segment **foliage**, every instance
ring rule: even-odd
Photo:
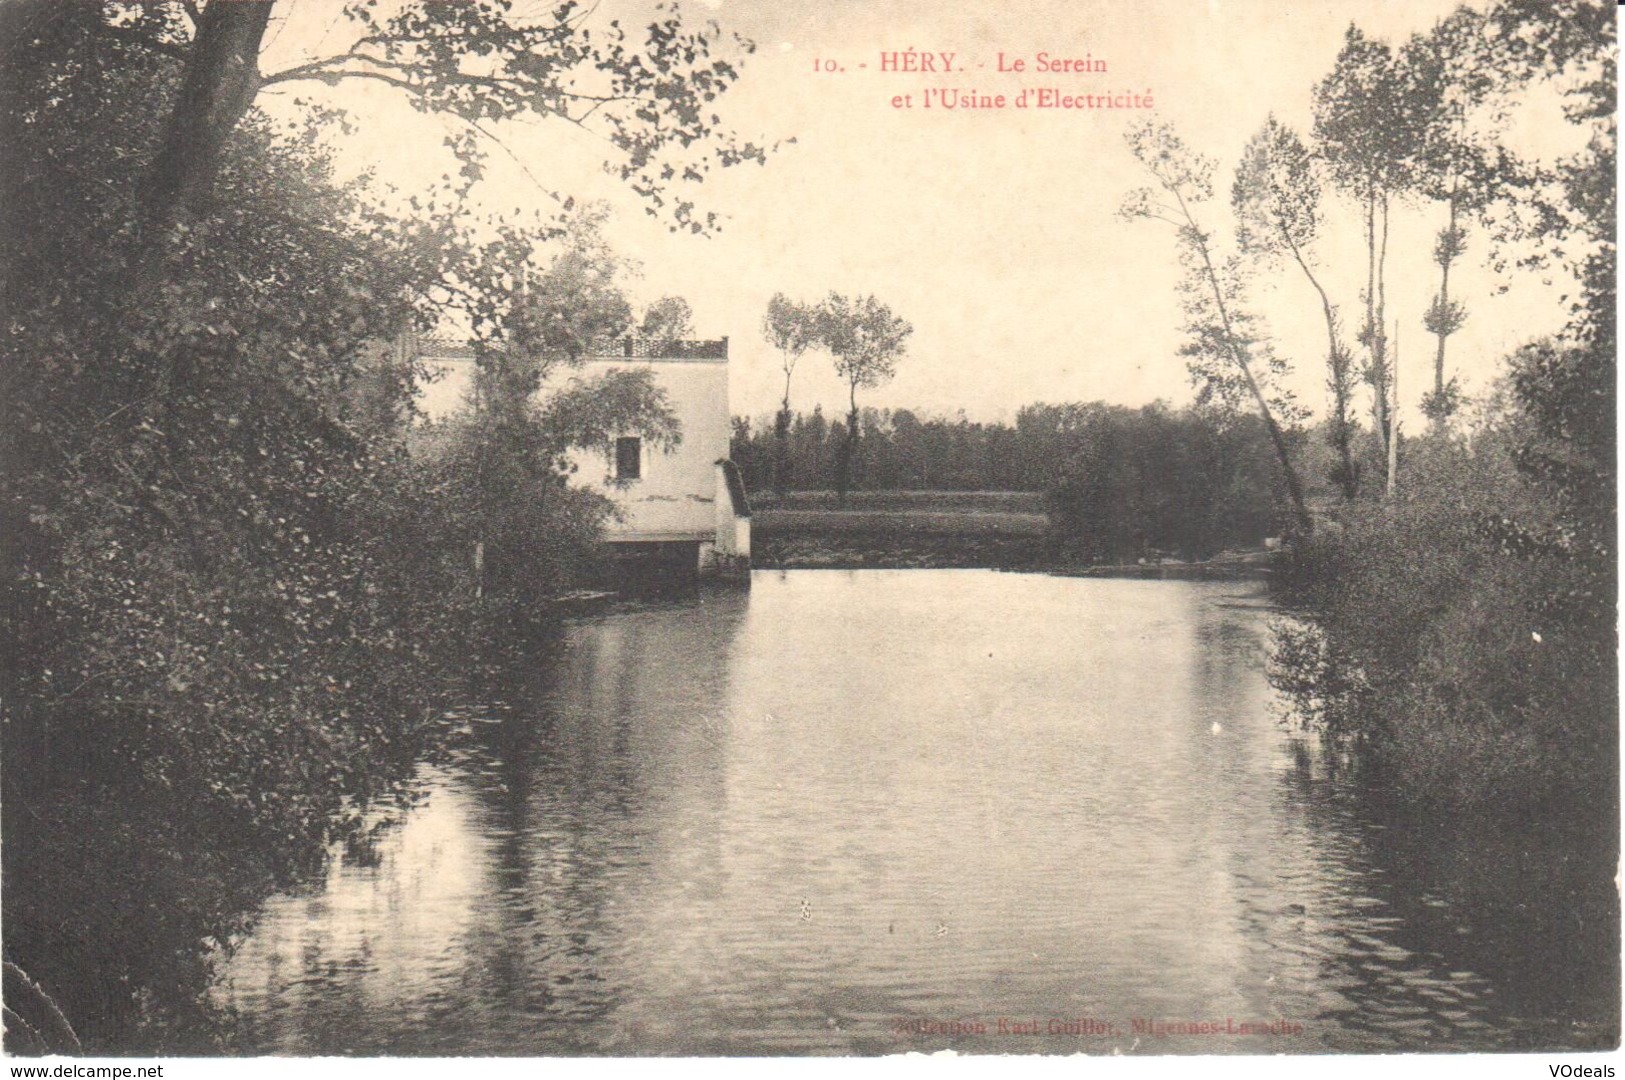
[[[895,373],[895,361],[904,351],[906,340],[912,333],[912,326],[871,295],[853,299],[832,291],[819,307],[816,319],[818,338],[831,353],[836,371],[849,385],[849,409],[845,439],[837,455],[835,487],[843,497],[849,489],[852,475],[851,468],[859,432],[859,413],[855,395],[859,388],[875,388],[890,380]]]
[[[875,490],[1039,490],[1036,465],[1016,431],[1006,424],[973,422],[965,418],[923,417],[912,410],[863,408],[854,465]],[[749,491],[770,490],[782,474],[786,490],[821,490],[827,488],[831,465],[847,435],[843,420],[827,421],[818,406],[811,414],[795,412],[783,426],[785,454],[779,472],[779,412],[771,425],[754,426],[748,418],[735,418],[731,457],[739,466]]]
[[[137,216],[138,167],[162,132],[154,106],[172,77],[172,65],[108,35],[94,9],[60,9],[45,35],[13,44],[4,102],[6,281],[5,392],[14,417],[5,429],[8,683],[5,695],[6,955],[57,997],[89,1046],[142,1046],[133,1024],[193,1010],[204,976],[197,942],[228,937],[241,903],[319,862],[328,839],[356,827],[366,806],[392,797],[429,730],[454,633],[425,560],[425,501],[395,421],[407,408],[412,366],[373,344],[409,325],[431,258],[398,238],[344,228],[366,212],[354,193],[326,184],[327,164],[311,144],[277,142],[258,120],[237,129],[218,172],[233,198],[180,231],[167,248],[164,280],[135,311],[122,296],[121,230]]]
[[[835,370],[853,389],[879,387],[895,375],[895,362],[904,350],[906,340],[912,332],[912,326],[871,295],[853,298],[832,292],[820,307],[818,317],[818,340],[824,343],[834,358]]]
[[[788,397],[788,381],[798,360],[803,353],[821,343],[818,307],[792,301],[780,291],[771,298],[761,325],[763,337],[781,354],[787,381],[786,397]]]
[[[1576,796],[1601,799],[1611,792],[1614,678],[1573,616],[1582,608],[1552,602],[1585,580],[1574,564],[1536,553],[1510,558],[1499,533],[1501,519],[1549,520],[1553,506],[1520,480],[1511,457],[1518,434],[1509,427],[1482,434],[1473,445],[1430,437],[1413,448],[1406,471],[1410,479],[1398,498],[1349,518],[1340,530],[1323,531],[1299,554],[1295,569],[1298,597],[1312,614],[1308,623],[1282,629],[1273,660],[1272,676],[1330,736],[1361,746],[1386,782],[1406,799],[1460,808],[1523,810],[1563,805]]]
[[[1199,226],[1192,207],[1212,197],[1213,161],[1191,150],[1170,125],[1150,120],[1131,128],[1126,136],[1130,151],[1157,184],[1130,192],[1120,212],[1125,219],[1158,221],[1175,227],[1183,276],[1180,290],[1188,339],[1180,353],[1188,357],[1191,377],[1201,388],[1202,402],[1215,398],[1231,409],[1244,399],[1256,408],[1269,434],[1293,506],[1296,530],[1307,533],[1312,524],[1282,427],[1301,415],[1289,392],[1280,389],[1275,378],[1287,372],[1286,363],[1271,352],[1256,330],[1243,301],[1244,265],[1239,256],[1216,263],[1210,235]]]
[[[1424,328],[1436,337],[1433,388],[1423,401],[1423,411],[1440,431],[1460,406],[1461,398],[1446,370],[1447,340],[1465,324],[1466,306],[1450,297],[1450,271],[1467,250],[1467,232],[1462,223],[1465,215],[1481,211],[1516,165],[1504,148],[1491,148],[1495,130],[1472,125],[1484,111],[1480,108],[1492,88],[1491,66],[1485,62],[1486,23],[1482,14],[1462,7],[1426,35],[1413,35],[1399,53],[1399,68],[1407,97],[1419,114],[1418,170],[1412,181],[1416,191],[1447,205],[1447,222],[1438,232],[1432,258],[1440,268],[1440,286],[1423,317]]]
[[[1447,133],[1424,130],[1411,181],[1434,197],[1452,198],[1452,215],[1433,252],[1444,276],[1426,318],[1441,344],[1464,316],[1448,295],[1448,266],[1467,251],[1453,211],[1458,206],[1484,211],[1495,245],[1524,244],[1523,266],[1565,262],[1579,285],[1562,333],[1524,346],[1509,357],[1507,385],[1473,428],[1446,428],[1461,392],[1441,368],[1424,406],[1441,421],[1427,437],[1409,444],[1406,488],[1385,501],[1349,505],[1337,528],[1323,530],[1297,554],[1294,575],[1309,621],[1279,635],[1274,676],[1332,736],[1363,744],[1398,798],[1447,806],[1575,814],[1589,828],[1611,832],[1617,803],[1617,652],[1614,166],[1615,158],[1613,20],[1600,4],[1501,1],[1478,17],[1463,13],[1440,29],[1456,38],[1412,43],[1409,63],[1434,62],[1430,93],[1437,102],[1478,102],[1498,112],[1530,87],[1556,87],[1568,97],[1568,118],[1590,130],[1587,150],[1553,168],[1518,162],[1498,147],[1492,178],[1458,145],[1442,150]],[[1360,122],[1383,129],[1362,135],[1346,114],[1342,135],[1349,146],[1394,138],[1391,119],[1372,114]],[[1471,52],[1474,63],[1444,63],[1428,50]]]
[[[1120,563],[1168,556],[1201,561],[1227,548],[1255,548],[1291,517],[1290,505],[1277,489],[1269,438],[1259,418],[1193,410],[1175,412],[1155,405],[1136,410],[1097,406],[1087,410],[1064,432],[1065,454],[1060,482],[1048,492],[1051,522],[1063,554],[1080,563]]]
[[[568,6],[537,28],[513,25],[503,3],[410,5],[383,24],[354,4],[368,34],[350,52],[259,79],[255,63],[269,3],[63,5],[22,1],[0,8],[3,260],[5,429],[0,531],[6,540],[4,784],[5,957],[56,1000],[90,1049],[161,1052],[217,1047],[202,1001],[210,946],[226,943],[267,890],[296,882],[404,792],[414,764],[434,746],[442,703],[457,689],[477,623],[463,516],[479,494],[538,495],[483,518],[503,595],[537,598],[605,514],[603,500],[568,488],[561,447],[596,444],[626,419],[658,442],[679,436],[648,377],[621,372],[532,408],[519,401],[541,373],[578,355],[583,341],[631,319],[602,283],[601,251],[574,245],[513,304],[537,244],[551,233],[495,224],[480,244],[456,211],[479,174],[480,150],[468,137],[451,140],[465,167],[404,220],[382,211],[356,186],[337,186],[321,148],[338,117],[318,107],[279,131],[251,106],[260,86],[303,79],[382,81],[473,126],[528,114],[602,127],[619,156],[613,167],[679,227],[707,227],[668,183],[761,153],[720,130],[709,106],[738,73],[671,15],[653,25],[644,50],[596,33]],[[487,357],[482,435],[441,454],[410,452],[411,389],[422,375],[409,351],[388,346],[457,304]],[[544,570],[512,572],[534,555]]]
[[[821,328],[818,307],[792,301],[780,291],[771,298],[761,324],[762,335],[780,354],[785,386],[781,408],[775,418],[776,443],[773,489],[782,494],[788,487],[789,431],[791,422],[790,399],[791,381],[796,364],[805,352],[821,343]]]
[[[571,486],[572,450],[611,455],[617,436],[635,435],[668,452],[681,441],[681,431],[666,395],[649,371],[612,369],[590,379],[570,374],[595,347],[623,334],[632,322],[632,309],[621,288],[621,278],[633,271],[601,235],[607,209],[587,206],[571,217],[550,263],[537,274],[520,268],[510,275],[529,284],[510,303],[508,317],[475,345],[476,363],[469,401],[460,413],[415,440],[414,452],[431,473],[445,517],[439,549],[467,552],[468,586],[482,601],[483,620],[511,631],[544,620],[552,598],[570,584],[596,574],[596,541],[614,506],[605,496]],[[668,297],[646,315],[645,324],[678,328],[688,311],[685,301]]]
[[[1331,400],[1326,433],[1339,458],[1329,477],[1349,500],[1359,491],[1360,472],[1353,445],[1351,354],[1341,336],[1341,319],[1313,265],[1312,247],[1320,235],[1322,183],[1315,159],[1298,135],[1271,116],[1247,144],[1232,187],[1232,204],[1238,220],[1238,247],[1253,258],[1271,262],[1290,256],[1318,295],[1327,334],[1327,386]]]
[[[515,19],[510,0],[478,0],[468,3],[410,2],[388,18],[379,18],[372,3],[347,3],[343,13],[361,29],[361,36],[349,50],[262,76],[260,83],[374,81],[397,89],[418,109],[455,117],[483,134],[504,120],[533,119],[571,125],[603,139],[612,154],[605,166],[645,199],[650,215],[667,217],[671,228],[701,233],[718,226],[716,213],[697,214],[693,201],[674,193],[674,184],[701,182],[713,169],[766,160],[768,148],[742,139],[721,126],[714,104],[740,77],[736,61],[715,54],[724,37],[714,22],[695,30],[672,8],[647,27],[639,43],[615,20],[605,29],[591,26],[590,11],[569,0],[534,21]],[[733,34],[728,44],[748,56],[754,44]],[[465,167],[479,172],[481,158],[471,153]]]
[[[1419,144],[1420,119],[1390,45],[1371,38],[1351,23],[1333,69],[1315,88],[1315,136],[1336,184],[1363,200],[1403,191],[1409,184]]]
[[[1290,257],[1298,261],[1320,236],[1322,185],[1313,156],[1296,133],[1271,115],[1247,144],[1233,184],[1232,203],[1238,218],[1238,244],[1244,251],[1272,258]]]
[[[633,326],[633,310],[619,283],[632,270],[629,264],[615,252],[601,233],[609,208],[596,205],[576,209],[566,221],[553,258],[541,273],[525,273],[531,250],[516,252],[513,276],[521,283],[519,300],[486,330],[484,338],[507,344],[530,359],[527,365],[514,370],[526,373],[532,393],[554,365],[571,362],[588,353],[597,344],[623,335]]]
[[[646,310],[638,330],[639,336],[649,341],[668,342],[685,340],[693,337],[692,311],[684,298],[673,296],[665,296],[652,303]]]
[[[1227,547],[1256,547],[1264,537],[1280,533],[1283,492],[1278,491],[1267,433],[1258,419],[1207,410],[1174,411],[1160,405],[1137,409],[1093,404],[1035,404],[1021,409],[1013,425],[919,416],[911,410],[865,410],[857,452],[859,464],[873,489],[891,491],[1001,491],[1042,493],[1052,518],[1058,554],[1078,562],[1130,561],[1160,552],[1199,560]],[[817,412],[797,415],[791,427],[791,473],[803,490],[823,487],[824,465],[845,441],[844,423],[826,424]],[[732,457],[741,467],[748,488],[760,489],[771,483],[774,440],[741,417],[735,421]]]
[[[462,594],[477,593],[481,601],[478,624],[483,636],[523,634],[547,622],[553,598],[570,586],[598,575],[598,540],[615,507],[604,495],[572,484],[571,450],[611,453],[617,435],[640,435],[658,448],[673,448],[682,435],[664,394],[647,370],[613,370],[589,379],[576,376],[546,395],[513,390],[527,380],[495,375],[524,365],[522,358],[486,353],[481,359],[481,380],[510,388],[504,394],[488,393],[480,403],[417,435],[413,449],[435,490],[436,529],[431,541],[433,550],[452,554],[449,576]]]

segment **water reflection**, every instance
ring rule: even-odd
[[[340,862],[316,894],[275,900],[224,970],[217,996],[238,1011],[242,1048],[262,1052],[397,1054],[883,1053],[902,1050],[1276,1052],[1578,1044],[1607,1030],[1608,968],[1554,973],[1538,954],[1551,936],[1530,931],[1531,874],[1475,874],[1478,840],[1436,842],[1370,821],[1318,749],[1282,729],[1260,670],[1266,609],[1253,585],[1067,579],[973,571],[759,573],[752,592],[602,617],[573,626],[501,708],[479,710],[455,759],[425,772],[426,800],[363,862]],[[1135,1030],[1135,1022],[1287,1022],[1290,1034],[1246,1035]],[[1607,898],[1572,907],[1593,917],[1579,940],[1605,949],[1618,938]],[[1534,934],[1520,964],[1489,955],[1507,934]]]
[[[1343,1033],[1338,1045],[1393,1049],[1462,1047],[1515,1050],[1612,1047],[1619,1040],[1619,901],[1612,882],[1614,855],[1597,845],[1606,837],[1566,822],[1415,818],[1380,811],[1346,773],[1327,768],[1327,758],[1300,750],[1286,779],[1285,799],[1306,814],[1330,864],[1339,867],[1351,885],[1344,895],[1359,906],[1358,916],[1339,927],[1340,945],[1325,966],[1343,992],[1327,1014]]]

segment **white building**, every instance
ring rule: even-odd
[[[751,519],[743,485],[729,456],[730,428],[727,340],[645,342],[628,336],[586,358],[580,366],[563,370],[561,377],[592,378],[614,369],[648,369],[667,394],[681,429],[681,443],[667,453],[630,434],[616,439],[612,453],[580,452],[574,454],[577,482],[600,491],[616,503],[622,514],[606,528],[606,538],[623,570],[641,577],[716,573],[748,580]],[[419,407],[433,421],[463,407],[472,381],[474,354],[468,346],[430,337],[417,343],[423,363],[438,376],[420,391]]]

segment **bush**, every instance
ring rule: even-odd
[[[1508,549],[1497,524],[1511,516],[1526,522],[1549,519],[1555,510],[1517,477],[1505,439],[1487,438],[1474,448],[1437,439],[1411,446],[1400,494],[1392,500],[1355,503],[1296,552],[1289,574],[1289,588],[1308,613],[1304,621],[1278,628],[1271,672],[1274,685],[1296,699],[1304,716],[1336,740],[1364,744],[1383,777],[1406,799],[1464,808],[1526,808],[1613,800],[1616,674],[1611,644],[1588,629],[1592,620],[1579,605],[1553,605],[1553,598],[1571,595],[1586,581],[1586,569],[1549,552]]]
[[[156,251],[137,255],[134,165],[150,157],[179,68],[113,37],[96,6],[66,5],[13,37],[0,113],[7,148],[2,276],[9,308],[3,351],[7,403],[0,529],[6,539],[3,786],[5,958],[55,998],[90,1049],[196,1049],[211,1036],[197,1015],[208,973],[203,943],[225,941],[261,896],[318,866],[332,840],[359,828],[365,808],[394,798],[428,739],[458,653],[458,603],[433,555],[432,497],[402,441],[413,368],[375,346],[405,326],[438,258],[356,225],[364,213],[351,193],[330,184],[325,160],[307,144],[277,140],[257,118],[239,127],[222,168],[219,198]],[[182,1017],[194,1035],[175,1043],[166,1021]]]

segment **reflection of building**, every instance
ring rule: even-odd
[[[643,341],[628,336],[596,351],[564,376],[590,379],[614,369],[648,369],[665,392],[681,427],[681,444],[666,453],[631,434],[616,439],[612,453],[580,452],[574,454],[578,481],[603,492],[618,504],[622,516],[608,525],[606,535],[623,576],[655,581],[712,573],[748,580],[750,545],[749,509],[737,468],[729,461],[730,423],[726,338],[713,341]],[[420,392],[420,407],[433,420],[462,408],[473,376],[473,351],[467,346],[429,337],[418,342],[422,361],[438,377]]]

